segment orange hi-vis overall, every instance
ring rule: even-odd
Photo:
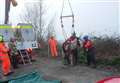
[[[58,55],[57,48],[57,41],[55,39],[51,39],[50,37],[49,42],[50,50],[53,57],[54,57]]]
[[[11,69],[11,65],[10,60],[8,54],[8,50],[5,45],[4,43],[0,43],[0,59],[2,62],[2,70],[4,75],[6,75],[11,72],[10,67]]]

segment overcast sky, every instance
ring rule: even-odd
[[[97,35],[104,34],[113,35],[115,33],[120,33],[120,20],[119,22],[120,16],[120,1],[118,0],[70,0],[72,5],[73,11],[75,15],[75,30],[77,34],[78,35],[82,33],[91,33]],[[56,15],[55,28],[57,34],[57,38],[60,40],[63,40],[62,29],[61,31],[60,21],[60,17],[62,2],[64,0],[43,0],[45,4],[47,9],[48,9],[47,12],[46,17],[49,17],[49,19]],[[19,16],[22,12],[23,14],[24,4],[26,3],[30,4],[31,3],[37,3],[37,0],[17,0],[19,5],[15,8],[11,7],[10,18],[10,23],[15,24],[19,23]],[[71,19],[65,19],[64,22],[64,28],[67,33],[68,37],[70,35],[72,31],[71,24]],[[3,24],[4,16],[4,0],[0,0],[0,24]],[[63,14],[66,15],[70,14],[70,10],[67,4],[65,4],[65,8],[64,9]]]

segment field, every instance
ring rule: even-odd
[[[63,83],[95,83],[97,81],[102,79],[106,77],[117,75],[119,75],[119,73],[112,72],[107,70],[106,71],[99,68],[93,69],[95,68],[88,67],[84,65],[86,64],[79,64],[76,66],[64,66],[62,62],[62,58],[61,57],[55,58],[50,57],[43,55],[42,51],[41,54],[40,52],[38,56],[37,54],[37,60],[31,64],[24,65],[20,65],[20,68],[15,70],[14,69],[14,74],[11,75],[7,77],[3,77],[1,74],[0,77],[2,80],[5,80],[9,78],[13,78],[23,74],[26,74],[27,73],[36,71],[41,73],[46,80],[62,80]]]

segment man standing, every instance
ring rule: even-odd
[[[2,62],[2,70],[4,75],[6,76],[10,74],[11,74],[11,65],[10,60],[8,54],[8,49],[5,45],[4,41],[3,40],[3,36],[0,36],[0,59]]]
[[[18,51],[15,45],[15,40],[11,38],[9,44],[8,45],[10,50],[9,53],[10,51],[11,62],[14,69],[18,68],[18,61],[17,56],[19,55],[18,52]]]
[[[53,36],[52,35],[48,42],[49,44],[50,49],[52,57],[54,57],[58,56],[57,47],[57,42]]]
[[[88,40],[88,36],[84,36],[83,40],[84,38],[83,46],[85,54],[86,52],[87,58],[87,63],[88,67],[92,62],[95,68],[96,66],[95,55],[93,43],[89,38]]]

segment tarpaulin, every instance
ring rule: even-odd
[[[36,72],[32,72],[34,73],[31,73],[17,77],[16,78],[5,81],[1,82],[0,83],[61,83],[61,81],[59,80],[44,80],[40,74]]]

